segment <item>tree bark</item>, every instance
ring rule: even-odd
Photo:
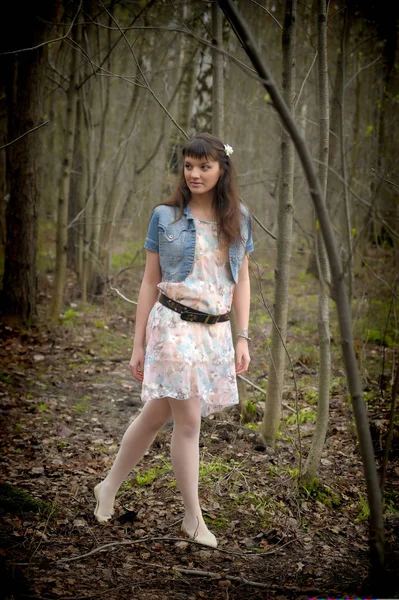
[[[223,56],[220,52],[213,50],[212,53],[213,78],[212,101],[212,130],[213,134],[221,139],[223,137],[224,121],[224,90],[223,67]],[[212,3],[212,28],[213,42],[217,47],[222,47],[223,41],[222,33],[223,33],[222,13],[217,3]]]
[[[67,96],[67,105],[66,124],[64,141],[63,162],[59,190],[57,217],[56,250],[56,260],[52,301],[50,312],[51,318],[55,320],[59,318],[63,302],[64,291],[67,267],[67,253],[68,249],[67,244],[68,208],[69,195],[71,182],[71,175],[76,127],[77,105],[77,91],[76,87],[77,79],[77,51],[73,48],[71,49],[70,72],[70,78]]]
[[[330,330],[329,325],[329,288],[331,281],[329,265],[324,243],[318,227],[316,227],[315,237],[316,241],[316,253],[318,261],[320,288],[319,292],[318,307],[319,356],[320,356],[318,394],[317,418],[311,446],[305,465],[302,480],[306,483],[312,483],[317,474],[328,428],[331,364]],[[323,200],[326,204],[329,148],[329,100],[328,77],[327,36],[327,23],[326,0],[318,0],[318,65],[319,87],[319,168],[318,173],[323,195]]]
[[[5,259],[1,303],[2,318],[11,324],[20,325],[29,325],[36,317],[36,257],[40,192],[39,187],[39,177],[44,146],[41,142],[44,133],[38,130],[20,139],[6,148],[7,193],[9,197],[6,210],[6,232]],[[46,45],[34,50],[5,55],[1,59],[1,68],[5,76],[8,123],[8,142],[11,142],[43,121],[44,106],[43,95],[44,85]],[[4,52],[16,51],[21,48],[30,48],[42,43],[48,35],[46,22],[51,22],[58,6],[48,1],[40,4],[40,18],[37,16],[37,3],[28,3],[21,13],[17,5],[8,4],[4,9],[2,20],[4,24],[1,36],[0,49]]]
[[[284,380],[285,360],[285,346],[287,331],[288,299],[289,281],[292,241],[294,166],[295,159],[294,148],[290,136],[286,130],[282,128],[281,137],[281,181],[279,192],[277,249],[277,263],[275,273],[275,287],[274,316],[272,328],[270,358],[268,371],[269,375],[264,415],[260,434],[266,446],[274,447],[281,419],[281,406]],[[282,80],[283,96],[290,111],[294,113],[295,77],[296,16],[297,4],[296,0],[286,0],[282,42],[283,60],[283,76]]]

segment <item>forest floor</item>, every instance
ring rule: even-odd
[[[298,479],[301,456],[302,466],[309,448],[317,407],[317,285],[299,261],[294,270],[287,345],[293,368],[287,367],[282,423],[275,450],[265,450],[257,432],[262,419],[264,394],[248,386],[252,419],[244,424],[235,407],[203,421],[201,440],[200,496],[206,519],[219,540],[218,549],[204,548],[179,536],[183,508],[175,485],[169,454],[171,426],[167,425],[118,494],[113,522],[102,525],[95,522],[93,488],[109,469],[128,423],[140,410],[140,385],[132,379],[128,365],[135,308],[115,296],[106,295],[99,304],[85,306],[73,298],[73,281],[70,286],[71,299],[59,325],[50,325],[46,316],[48,301],[44,279],[38,326],[26,331],[1,327],[0,370],[1,436],[0,507],[1,597],[41,599],[174,600],[307,599],[311,597],[369,597],[368,505],[360,453],[342,364],[333,304],[331,309],[333,363],[329,427],[318,480],[312,488],[302,486]],[[365,329],[373,320],[370,294],[367,308],[357,309],[357,348],[377,458],[380,466],[388,420],[392,369],[398,340],[387,343],[389,314],[381,324]],[[387,572],[383,597],[399,597],[398,439],[396,430],[384,498]],[[260,268],[258,282],[253,282],[252,332],[252,362],[248,378],[266,390],[270,320],[257,289],[260,281],[264,297],[272,298],[273,274]],[[141,269],[125,273],[119,287],[136,299]],[[300,439],[294,411],[298,402]],[[384,340],[374,332],[384,330]]]

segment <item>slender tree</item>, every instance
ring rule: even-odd
[[[381,589],[384,566],[384,527],[381,494],[377,474],[373,446],[355,353],[353,338],[351,312],[343,276],[343,267],[333,229],[323,197],[321,188],[309,149],[303,139],[290,111],[280,93],[272,75],[262,59],[253,37],[244,20],[231,0],[217,0],[224,12],[261,79],[274,105],[293,140],[302,164],[321,229],[329,261],[340,329],[343,358],[359,439],[360,452],[362,457],[370,512],[371,579],[374,591]]]
[[[77,110],[77,92],[76,88],[78,75],[77,62],[77,51],[72,47],[70,59],[70,77],[67,95],[66,121],[64,139],[63,162],[59,186],[57,218],[56,249],[56,263],[55,267],[53,291],[50,313],[52,319],[58,319],[62,308],[66,276],[68,247],[67,242],[68,209],[69,195],[71,183],[71,176],[76,128]],[[81,28],[75,27],[73,35],[74,39],[78,39],[77,31]]]
[[[286,130],[282,128],[281,137],[281,177],[279,197],[278,217],[277,254],[275,274],[275,286],[274,315],[272,328],[270,356],[268,372],[268,387],[263,421],[260,433],[262,438],[267,446],[274,447],[281,418],[281,409],[285,364],[285,346],[287,331],[288,299],[290,265],[292,242],[294,168],[295,157],[294,148],[291,138]],[[290,111],[294,113],[295,77],[296,16],[297,4],[296,0],[286,0],[282,42],[283,64],[283,75],[282,80],[283,96]]]
[[[305,483],[311,483],[316,476],[319,466],[328,426],[330,385],[331,359],[329,320],[329,291],[331,283],[330,269],[323,239],[317,223],[316,226],[315,236],[316,242],[316,253],[319,272],[318,324],[319,342],[319,354],[320,358],[319,373],[317,418],[311,446],[305,465],[302,478]],[[318,79],[319,101],[319,166],[318,173],[323,196],[323,201],[326,202],[329,146],[329,99],[327,45],[327,13],[326,0],[318,0]]]

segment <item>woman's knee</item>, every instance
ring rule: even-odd
[[[162,428],[165,424],[167,422],[172,419],[172,412],[169,404],[166,398],[164,399],[154,399],[147,402],[140,416],[142,426],[155,432]]]
[[[192,400],[174,400],[170,401],[173,415],[174,425],[174,431],[186,437],[198,437],[201,425],[201,416],[200,405],[196,400]]]

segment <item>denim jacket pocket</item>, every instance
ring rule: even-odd
[[[162,226],[160,223],[159,232],[159,246],[161,262],[165,261],[165,264],[175,263],[181,261],[184,255],[185,240],[187,233],[187,226],[180,221],[167,226]]]

